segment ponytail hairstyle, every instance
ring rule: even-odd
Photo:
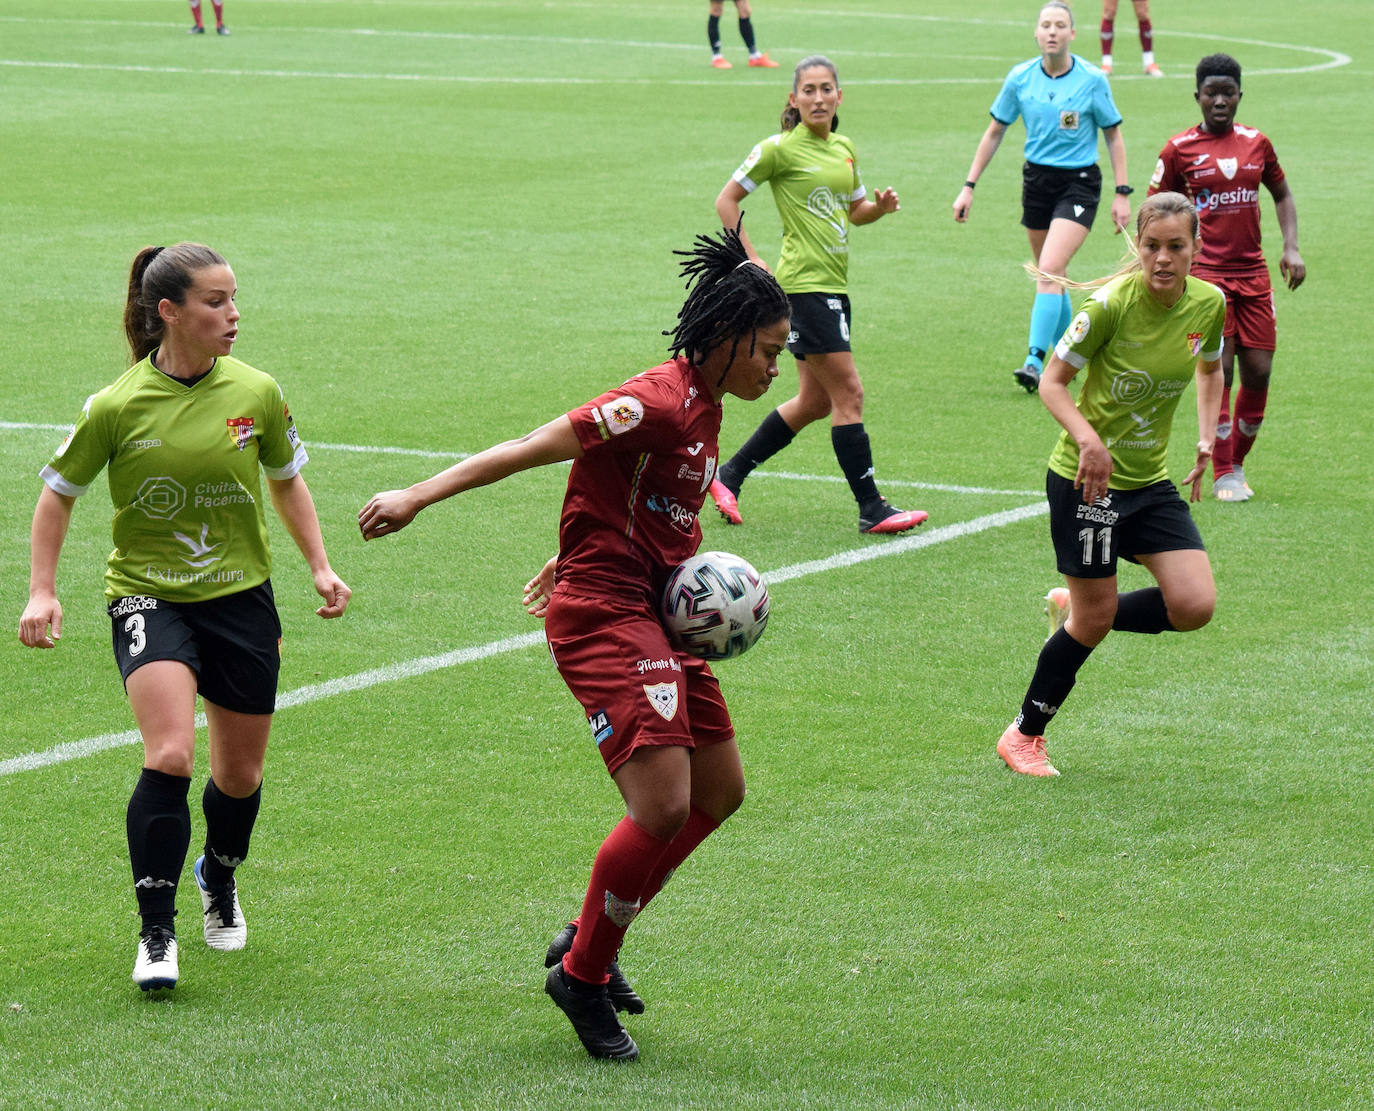
[[[828,69],[838,89],[840,84],[836,67],[825,55],[816,54],[802,59],[794,69],[794,77],[791,92],[795,94],[799,86],[802,73],[807,69],[818,66]],[[780,122],[783,131],[791,131],[801,122],[800,111],[788,101],[782,112]],[[838,131],[838,113],[831,120],[831,133]]]
[[[1188,214],[1193,238],[1199,236],[1199,219],[1195,203],[1185,195],[1175,192],[1161,192],[1148,197],[1141,204],[1136,215],[1136,227],[1133,241],[1117,270],[1109,275],[1086,282],[1073,281],[1062,275],[1049,274],[1041,270],[1032,262],[1025,263],[1023,268],[1032,279],[1051,282],[1064,289],[1096,289],[1116,279],[1142,269],[1138,248],[1139,242],[1152,222],[1162,217]]]
[[[144,247],[135,257],[130,272],[123,322],[131,353],[131,365],[139,363],[161,344],[164,326],[157,308],[162,299],[181,305],[194,281],[195,273],[210,266],[227,265],[226,260],[212,249],[201,244],[182,242],[170,247]]]
[[[723,229],[719,237],[698,235],[691,250],[672,252],[686,260],[679,265],[690,292],[679,313],[676,329],[662,333],[671,337],[670,352],[673,356],[684,355],[699,366],[711,352],[729,342],[731,347],[729,366],[746,334],[750,340],[749,350],[752,355],[757,329],[790,317],[790,303],[777,281],[767,269],[751,261],[736,229]]]

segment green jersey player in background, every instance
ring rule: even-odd
[[[1045,644],[1018,716],[998,741],[997,752],[1015,772],[1037,776],[1058,775],[1046,756],[1044,730],[1073,688],[1078,670],[1111,630],[1147,633],[1196,630],[1210,621],[1215,605],[1215,586],[1208,557],[1187,505],[1167,475],[1167,451],[1173,413],[1190,380],[1196,379],[1199,437],[1194,465],[1183,481],[1196,502],[1212,455],[1222,386],[1221,360],[1226,309],[1220,289],[1188,273],[1201,244],[1196,209],[1188,197],[1167,191],[1148,198],[1137,214],[1135,256],[1130,265],[1085,300],[1047,363],[1038,393],[1063,430],[1049,461],[1047,480],[1051,536],[1068,595],[1068,605],[1056,604],[1062,589],[1050,592],[1054,629]],[[1159,585],[1118,594],[1117,557],[1143,565]],[[1076,403],[1067,386],[1084,368],[1087,372]]]
[[[783,244],[776,278],[790,299],[792,329],[787,342],[798,367],[799,393],[769,414],[742,447],[720,469],[709,490],[716,507],[728,523],[741,524],[737,495],[753,469],[785,448],[803,427],[829,416],[833,450],[859,507],[859,531],[876,534],[901,533],[927,520],[924,510],[898,511],[881,496],[875,481],[871,447],[862,419],[863,390],[850,345],[852,316],[847,287],[850,227],[872,223],[900,208],[895,189],[880,189],[869,199],[850,140],[838,133],[837,108],[843,96],[834,64],[817,54],[799,62],[781,122],[783,130],[757,145],[719,193],[715,210],[726,228],[741,227],[741,201],[760,185],[768,181],[782,222]],[[741,238],[752,259],[765,265],[741,229]]]
[[[32,523],[30,596],[18,629],[25,646],[52,649],[62,633],[62,610],[56,594],[56,568],[76,500],[105,468],[114,507],[113,542],[105,580],[114,651],[144,744],[144,767],[127,809],[127,838],[142,929],[132,978],[143,990],[174,987],[180,973],[174,924],[176,891],[190,845],[189,789],[193,772],[195,700],[200,693],[208,723],[211,774],[204,789],[205,849],[192,868],[202,900],[205,939],[213,949],[242,949],[247,937],[234,872],[246,856],[259,805],[264,759],[276,698],[281,632],[269,577],[270,559],[259,471],[265,471],[273,506],[308,563],[325,618],[342,616],[352,592],[330,567],[312,497],[299,471],[307,459],[280,388],[272,378],[229,356],[238,331],[235,276],[221,255],[198,243],[140,250],[131,269],[124,319],[134,366],[88,400],[73,430],[41,473],[44,482]]]

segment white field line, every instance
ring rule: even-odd
[[[388,683],[400,681],[544,643],[543,631],[532,631],[476,646],[408,660],[285,692],[277,700],[278,711]],[[1037,503],[843,552],[821,559],[793,564],[763,574],[771,586],[813,574],[828,572],[875,559],[886,558],[1012,524],[1047,513],[1047,504]],[[102,752],[109,749],[139,743],[141,735],[135,730],[99,735],[0,761],[0,777],[35,770]],[[196,716],[197,729],[206,725],[203,713]]]
[[[158,66],[106,63],[86,63],[0,58],[0,67],[264,78],[509,85],[557,84],[562,85],[718,86],[720,78],[666,79],[660,76],[619,78],[607,76],[511,75],[480,76],[456,74],[382,73],[185,66]],[[568,46],[590,46],[600,49],[701,51],[700,45],[678,41],[625,40],[591,37],[395,30],[371,28],[275,27],[262,30],[263,35],[336,35],[442,41],[541,43]],[[1302,66],[1250,69],[1250,76],[1308,73],[1348,65],[1352,57],[1336,50],[1293,43],[1243,39],[1225,35],[1164,30],[1155,31],[1157,35],[1272,48],[1324,56],[1324,61]],[[838,12],[808,9],[807,15],[909,22],[930,22],[1006,26],[1022,26],[1015,22],[896,13]],[[1000,72],[986,77],[851,79],[848,84],[882,86],[978,85],[1002,82],[1004,75]],[[0,23],[133,27],[166,30],[173,25],[164,22],[20,17],[0,17]],[[923,54],[836,49],[835,57],[918,58]],[[737,77],[731,84],[774,85],[775,78],[741,79]],[[775,53],[805,53],[801,49],[778,46]],[[1119,74],[1114,81],[1143,79],[1143,75]],[[962,59],[1001,63],[998,58],[968,56]],[[1192,78],[1191,71],[1172,76]]]
[[[471,452],[441,451],[380,445],[359,445],[310,441],[306,443],[307,451],[317,449],[359,454],[383,454],[435,459],[460,460],[470,457]],[[1019,489],[1003,489],[883,478],[883,486],[888,487],[968,494],[1020,497],[1039,497],[1042,491]],[[0,431],[50,431],[65,434],[71,431],[72,424],[0,421]],[[790,472],[757,471],[753,474],[758,477],[829,483],[838,483],[846,481],[841,475],[814,475]]]

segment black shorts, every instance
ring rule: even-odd
[[[791,330],[786,344],[794,356],[800,359],[809,354],[821,354],[850,351],[851,306],[847,294],[812,292],[788,294],[791,311]]]
[[[1048,230],[1053,219],[1066,218],[1091,229],[1100,200],[1102,179],[1098,165],[1077,169],[1066,169],[1025,162],[1023,166],[1022,225],[1031,230]]]
[[[1111,490],[1093,505],[1086,505],[1072,481],[1049,470],[1045,484],[1050,512],[1050,529],[1060,574],[1080,578],[1107,578],[1115,575],[1117,557],[1138,563],[1138,556],[1184,550],[1206,550],[1188,507],[1171,481],[1165,480],[1135,490]]]
[[[186,664],[197,676],[197,691],[207,700],[228,710],[249,714],[270,714],[274,712],[280,661],[281,627],[269,581],[243,591],[200,603],[171,602],[149,596],[134,596],[117,599],[106,608],[112,620],[112,640],[115,657],[124,681],[142,665],[153,661],[176,660]]]

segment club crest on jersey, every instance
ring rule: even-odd
[[[675,716],[678,704],[678,690],[675,683],[662,683],[653,685],[645,684],[643,688],[650,704],[657,713],[666,721],[672,721]]]
[[[1196,358],[1200,353],[1203,337],[1202,333],[1189,332],[1187,336],[1187,341],[1191,354]]]
[[[1235,158],[1216,158],[1217,165],[1223,175],[1229,180],[1233,179],[1238,169],[1238,160]]]
[[[1077,131],[1079,128],[1079,112],[1075,110],[1064,110],[1060,112],[1060,130]]]
[[[227,428],[230,438],[241,452],[252,439],[254,430],[254,418],[250,417],[226,418]]]

